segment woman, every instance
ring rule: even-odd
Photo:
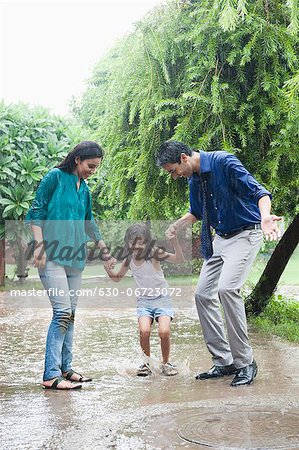
[[[77,389],[82,387],[81,383],[91,381],[91,378],[81,375],[72,369],[72,352],[74,321],[78,297],[75,292],[80,288],[82,271],[85,265],[86,255],[86,242],[91,239],[95,241],[99,249],[104,249],[105,245],[92,216],[91,197],[88,187],[84,180],[91,176],[96,170],[102,161],[103,151],[97,143],[90,141],[84,141],[79,144],[69,153],[61,164],[47,173],[40,183],[34,200],[26,218],[31,224],[35,240],[34,263],[38,269],[41,281],[48,293],[53,311],[53,316],[49,327],[46,344],[45,367],[42,386],[49,389]]]

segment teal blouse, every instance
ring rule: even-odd
[[[58,168],[54,168],[47,173],[40,183],[37,190],[35,198],[29,211],[26,216],[26,222],[41,227],[45,244],[47,259],[64,266],[69,266],[83,270],[86,259],[86,242],[90,240],[98,241],[102,239],[101,235],[92,215],[92,204],[90,191],[85,181],[81,178],[79,190],[77,187],[78,177],[74,174],[70,174]]]

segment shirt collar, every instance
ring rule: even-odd
[[[204,173],[209,172],[211,171],[210,160],[209,161],[209,156],[208,152],[207,152],[200,150],[200,173]]]

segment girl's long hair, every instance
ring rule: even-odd
[[[132,250],[130,247],[130,241],[136,241],[139,239],[145,240],[146,244],[145,250],[142,253],[142,258],[149,261],[152,257],[153,251],[152,247],[153,241],[151,233],[149,227],[144,223],[135,223],[128,227],[125,234],[124,241],[124,258],[126,259],[126,263],[128,266],[132,258]]]
[[[81,161],[88,159],[99,158],[103,158],[103,150],[96,142],[92,141],[83,141],[76,145],[73,150],[69,152],[63,161],[58,165],[56,167],[68,173],[73,173],[76,167],[76,163],[75,158],[79,157]]]

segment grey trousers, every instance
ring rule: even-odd
[[[195,294],[196,305],[207,348],[212,356],[213,364],[218,366],[229,365],[234,362],[236,367],[240,368],[252,363],[253,356],[247,333],[247,325],[244,302],[240,294],[240,290],[246,280],[251,266],[262,244],[262,230],[246,230],[226,240],[217,234],[213,242],[213,256],[203,264]],[[227,331],[227,339],[225,334],[224,321],[221,313],[219,299],[223,308]]]

